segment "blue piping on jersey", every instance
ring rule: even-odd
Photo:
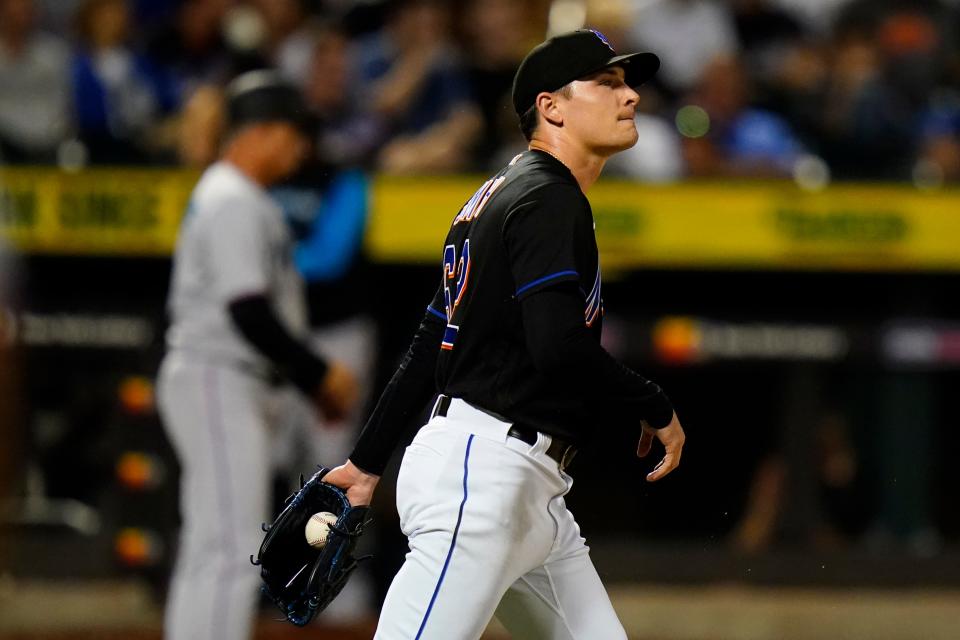
[[[515,295],[519,296],[521,294],[525,291],[535,286],[547,281],[564,276],[571,275],[579,276],[578,272],[574,270],[566,270],[542,277],[521,287],[517,290]]]
[[[427,311],[446,322],[447,318],[446,314],[435,309],[429,305],[427,307]]]
[[[464,460],[463,491],[463,498],[460,505],[457,522],[454,530],[450,547],[442,570],[436,587],[429,604],[415,639],[416,640],[420,639],[438,594],[443,581],[453,553],[462,519],[465,504],[468,497],[468,461],[473,440],[475,436],[471,434],[468,440]]]

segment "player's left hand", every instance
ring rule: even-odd
[[[642,423],[642,434],[638,444],[637,456],[642,458],[649,454],[655,436],[665,446],[665,456],[647,476],[647,480],[651,482],[656,481],[667,475],[679,465],[681,454],[685,441],[685,434],[676,414],[674,412],[671,422],[665,427],[661,429],[654,429],[645,422]]]
[[[380,477],[366,472],[355,465],[348,459],[346,463],[331,470],[324,476],[324,481],[345,490],[348,500],[352,506],[363,506],[371,504],[372,496]]]

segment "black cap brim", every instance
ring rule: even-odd
[[[634,53],[614,56],[603,65],[583,75],[586,76],[612,66],[621,66],[625,72],[625,83],[633,89],[644,84],[654,77],[660,67],[660,58],[651,52],[638,52]]]

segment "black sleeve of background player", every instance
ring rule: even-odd
[[[355,465],[363,470],[381,476],[388,461],[413,419],[419,415],[436,392],[436,369],[440,346],[446,324],[446,317],[435,307],[439,306],[435,300],[428,309],[403,360],[382,394],[372,414],[368,420],[349,459]]]
[[[663,428],[670,423],[673,413],[672,404],[660,387],[618,362],[590,334],[584,323],[584,297],[577,284],[563,283],[540,291],[523,299],[521,305],[526,342],[535,365],[540,372],[554,379],[566,388],[575,388],[602,402],[613,403],[614,414],[628,421],[643,418],[652,428]]]
[[[328,367],[327,363],[312,352],[307,346],[295,339],[281,323],[272,308],[267,297],[261,294],[255,294],[232,300],[228,306],[229,314],[234,324],[247,341],[271,361],[281,373],[291,380],[301,391],[310,396],[315,395],[318,386],[326,374]]]

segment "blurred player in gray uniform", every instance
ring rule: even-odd
[[[160,370],[158,389],[160,413],[181,465],[181,512],[183,521],[178,560],[172,579],[164,623],[166,639],[241,640],[251,637],[259,575],[248,559],[263,535],[254,524],[268,519],[271,464],[271,382],[280,374],[313,401],[328,419],[339,419],[352,408],[357,393],[355,381],[342,365],[327,362],[305,346],[306,322],[302,282],[293,265],[291,241],[284,217],[265,189],[292,173],[304,159],[308,146],[306,110],[297,91],[269,70],[240,75],[227,90],[229,133],[219,161],[206,170],[192,194],[175,252],[169,307],[172,318],[167,353]]]

